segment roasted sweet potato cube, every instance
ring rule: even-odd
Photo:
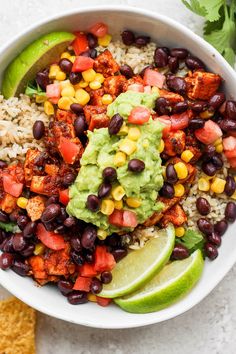
[[[75,266],[70,260],[70,256],[69,252],[70,248],[68,244],[66,248],[66,249],[60,251],[52,252],[51,251],[46,255],[45,256],[45,266],[46,272],[50,275],[60,275],[67,276],[74,273],[75,271]]]
[[[131,78],[123,82],[122,87],[123,85],[123,92],[126,92],[128,90],[129,86],[135,84],[139,84],[143,85],[143,80],[141,76],[140,75],[136,75]]]
[[[39,196],[36,196],[29,199],[26,208],[26,212],[27,210],[28,215],[32,221],[34,221],[39,220],[45,208],[45,200],[43,197]]]
[[[148,227],[151,226],[156,225],[163,216],[165,212],[178,202],[179,202],[180,198],[179,197],[175,197],[171,199],[166,198],[162,197],[160,197],[159,196],[158,201],[163,203],[163,208],[161,212],[156,212],[144,222],[144,226]]]
[[[28,261],[31,268],[31,270],[36,281],[41,285],[43,285],[47,283],[48,282],[54,282],[58,280],[58,277],[50,275],[48,275],[45,269],[45,261],[43,257],[38,255],[39,256],[34,256],[30,257]]]
[[[180,95],[164,89],[159,89],[160,98],[161,97],[163,97],[169,100],[170,104],[173,104],[184,101],[184,98]]]
[[[96,114],[92,115],[88,129],[91,131],[93,131],[95,129],[103,128],[108,127],[110,120],[105,113],[103,114]]]
[[[30,187],[30,190],[35,193],[49,196],[58,194],[58,193],[60,186],[60,177],[56,175],[57,176],[52,176],[46,175],[48,176],[33,176]]]
[[[73,124],[75,119],[77,118],[76,114],[72,113],[72,112],[59,109],[58,109],[55,116],[56,120],[65,122],[71,124]]]
[[[187,84],[187,96],[191,99],[208,100],[218,89],[222,81],[221,77],[217,74],[207,72],[197,71],[187,77],[185,80]]]
[[[45,164],[45,169],[44,169],[47,174],[52,176],[58,173],[59,169],[59,167],[54,164]]]
[[[125,77],[122,75],[119,75],[115,76],[111,76],[106,78],[104,82],[104,84],[105,92],[113,96],[118,96],[123,90],[123,86],[126,81],[127,81]]]
[[[175,156],[182,153],[183,152],[185,148],[186,135],[182,130],[179,130],[171,132],[168,133],[168,137],[165,139],[164,140],[165,144],[164,153],[165,153],[169,156]]]
[[[16,207],[17,206],[16,201],[17,203],[17,198],[10,195],[11,194],[5,193],[3,198],[1,199],[0,200],[0,209],[5,212],[7,213],[11,213]]]
[[[106,116],[107,108],[106,106],[100,106],[86,105],[84,108],[84,112],[86,121],[89,126],[92,116],[96,115],[105,114]]]
[[[172,207],[166,212],[165,213],[160,222],[162,227],[166,227],[169,223],[171,223],[176,226],[180,226],[187,221],[187,217],[183,209],[179,204],[176,204]]]
[[[26,185],[26,186],[30,186],[30,183],[32,178],[34,174],[34,169],[35,159],[40,155],[40,151],[36,149],[29,149],[26,154],[26,157],[24,165],[24,174]]]
[[[108,77],[112,75],[113,75],[119,71],[119,66],[118,64],[113,57],[110,51],[108,50],[106,50],[100,54],[94,61],[94,70],[99,73],[102,73],[104,77]]]
[[[93,90],[89,90],[90,98],[90,105],[97,106],[103,106],[102,99],[102,97],[104,94],[105,93],[104,88],[99,88],[101,89]],[[87,90],[88,92],[88,89]]]

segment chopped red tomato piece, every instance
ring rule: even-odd
[[[123,226],[123,211],[121,210],[115,209],[113,213],[109,216],[109,223],[116,226],[121,227]]]
[[[228,158],[228,161],[230,165],[232,168],[236,168],[236,158]]]
[[[59,145],[58,148],[62,156],[64,161],[69,164],[73,164],[75,161],[80,151],[80,147],[76,144],[68,139],[64,137],[60,137]]]
[[[171,130],[181,130],[187,127],[189,123],[189,114],[187,111],[179,114],[177,114],[171,115],[170,120],[171,118]]]
[[[95,270],[94,265],[86,263],[84,264],[79,268],[79,272],[81,276],[86,277],[93,277],[97,275],[97,271]]]
[[[236,138],[232,136],[230,136],[228,137],[223,139],[223,147],[225,151],[229,151],[236,150]]]
[[[61,93],[61,88],[60,84],[54,83],[56,84],[50,84],[46,86],[46,95],[50,100],[51,102],[55,104],[59,100]]]
[[[114,267],[116,263],[114,258],[112,254],[108,252],[105,246],[97,246],[95,252],[95,260],[94,269],[98,272],[96,273],[100,273],[104,271],[111,271]]]
[[[171,121],[169,116],[168,115],[164,115],[156,118],[154,119],[156,120],[163,124],[164,126],[162,132],[163,138],[168,137],[168,135],[171,129]]]
[[[127,90],[137,92],[144,92],[144,87],[143,85],[138,83],[136,83],[129,85],[127,88]]]
[[[21,195],[23,188],[23,183],[21,183],[15,182],[14,178],[10,175],[3,175],[3,187],[4,191],[14,197],[18,197]]]
[[[154,86],[160,88],[162,88],[164,84],[166,78],[164,77],[166,76],[154,70],[150,69],[146,69],[144,75],[144,83],[145,85]]]
[[[108,26],[105,24],[101,22],[99,23],[97,23],[89,28],[89,32],[93,34],[94,36],[98,37],[102,37],[106,35],[108,31]]]
[[[132,109],[128,118],[128,121],[129,123],[141,125],[147,122],[149,122],[148,121],[150,117],[150,111],[149,109],[145,107],[140,106]]]
[[[82,53],[88,50],[89,49],[87,37],[84,33],[78,32],[75,33],[76,37],[75,39],[72,43],[72,46],[74,51],[76,55],[77,56],[78,56]]]
[[[93,68],[94,60],[92,58],[88,57],[81,56],[77,56],[73,64],[72,71],[73,72],[80,72]]]
[[[109,223],[118,227],[136,227],[138,223],[136,213],[135,213],[131,211],[123,210],[119,210],[115,209],[113,213],[109,216]]]
[[[55,251],[65,249],[66,245],[65,241],[62,235],[56,234],[57,233],[47,231],[43,224],[39,223],[37,226],[36,233],[37,236],[40,241],[47,247]]]
[[[236,158],[236,149],[234,150],[230,150],[224,151],[224,153],[227,158],[227,159]]]
[[[100,296],[96,296],[96,298],[97,304],[103,307],[105,307],[109,305],[112,301],[112,299],[99,297]]]
[[[204,127],[196,130],[195,133],[196,138],[203,143],[207,145],[210,144],[214,143],[216,140],[222,136],[222,132],[220,128],[216,123],[211,120],[208,120],[204,125]]]
[[[67,205],[68,204],[70,199],[69,196],[69,189],[64,189],[66,190],[60,190],[59,193],[59,200],[63,205]]]
[[[144,92],[147,93],[151,94],[151,86],[146,85],[145,87],[144,85]]]
[[[91,285],[92,279],[87,277],[78,276],[75,282],[73,289],[76,290],[88,292],[90,291],[90,287]]]

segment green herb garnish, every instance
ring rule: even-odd
[[[0,222],[0,229],[2,229],[7,232],[13,232],[16,228],[16,224],[12,223],[13,222],[6,223]]]
[[[46,96],[46,92],[42,90],[38,84],[30,82],[27,87],[25,91],[25,94],[29,96],[39,95],[40,96]]]
[[[187,229],[183,237],[179,238],[176,239],[176,244],[180,244],[184,246],[192,253],[196,250],[199,249],[203,251],[204,241],[204,237],[199,232],[189,229]]]

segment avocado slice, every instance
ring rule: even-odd
[[[17,96],[21,93],[25,92],[28,82],[34,79],[38,71],[39,71],[48,66],[49,64],[59,60],[61,54],[74,39],[76,37],[72,33],[66,32],[53,32],[42,36],[29,45],[9,64],[4,73],[1,90],[5,98],[8,98],[13,96]]]

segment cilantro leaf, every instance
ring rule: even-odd
[[[0,222],[0,229],[2,229],[7,232],[11,232],[14,231],[14,230],[16,226],[15,224],[10,222],[8,223],[6,223]]]
[[[188,1],[186,0],[182,0],[183,4],[190,10],[193,12],[194,12],[199,15],[205,17],[207,13],[206,14],[206,9],[204,8],[200,5],[200,1],[198,0],[190,0],[190,2],[189,4],[189,0]]]
[[[185,232],[184,236],[179,239],[176,240],[176,243],[184,246],[189,249],[190,253],[194,252],[195,250],[199,249],[203,251],[204,241],[204,237],[199,232],[189,229]]]
[[[204,17],[208,20],[212,22],[218,20],[220,16],[219,11],[221,7],[225,4],[225,0],[182,0],[182,1],[188,9],[197,14]]]
[[[235,62],[235,54],[232,48],[225,48],[224,51],[223,55],[226,60],[228,61],[231,66],[233,66]]]
[[[38,95],[42,96],[46,96],[46,92],[42,91],[42,90],[39,86],[38,84],[37,86],[32,83],[29,83],[25,91],[25,94],[29,96]]]
[[[225,20],[225,18],[224,7],[221,7],[220,12],[219,10],[220,15],[219,19],[216,21],[212,22],[208,20],[205,22],[204,27],[204,35],[210,34],[212,31],[219,30],[221,29]]]

